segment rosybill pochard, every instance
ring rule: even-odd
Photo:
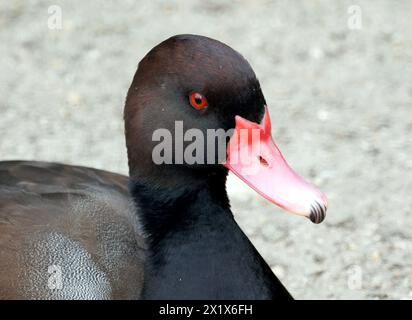
[[[309,218],[312,222],[319,223],[325,218],[327,199],[317,188],[303,180],[289,167],[272,139],[270,117],[260,85],[249,63],[237,52],[219,41],[196,35],[179,35],[168,39],[156,46],[141,60],[127,95],[124,113],[126,141],[128,154],[129,177],[96,169],[52,163],[29,161],[0,161],[0,299],[291,299],[290,295],[237,224],[231,211],[225,184],[229,169],[261,195],[287,210]],[[153,138],[155,130],[162,128],[172,133],[176,132],[176,123],[180,124],[184,133],[194,127],[206,137],[208,130],[222,129],[233,134],[218,138],[197,155],[197,163],[189,163],[176,152],[178,143],[183,152],[192,141],[180,141],[173,135],[172,163],[155,163],[152,153],[161,141]],[[249,139],[241,139],[242,129],[250,139],[253,131],[258,133],[260,148],[253,148]],[[223,156],[217,149],[218,141],[228,147]],[[239,156],[248,158],[249,162],[239,161]]]

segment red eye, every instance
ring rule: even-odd
[[[207,101],[205,97],[201,94],[196,92],[192,92],[194,93],[191,93],[189,98],[190,102],[190,103],[195,109],[200,110],[198,109],[203,109],[207,107]]]

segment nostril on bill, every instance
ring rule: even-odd
[[[269,165],[268,162],[261,156],[258,157],[260,164],[266,167],[270,166]]]
[[[309,218],[313,223],[318,224],[322,222],[325,218],[326,214],[326,208],[318,203],[316,202],[315,204],[311,206],[311,210]]]

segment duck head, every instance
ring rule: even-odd
[[[324,219],[327,207],[327,201],[324,194],[293,171],[282,156],[271,135],[271,122],[266,102],[255,74],[248,62],[237,52],[223,43],[206,37],[194,35],[179,35],[168,39],[153,48],[140,62],[127,96],[125,108],[125,123],[130,175],[131,179],[142,180],[159,187],[177,188],[181,185],[191,185],[212,177],[226,177],[228,169],[265,198],[290,212],[307,217],[314,223],[319,223]]]

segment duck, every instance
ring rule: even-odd
[[[287,163],[271,135],[271,119],[260,84],[251,66],[241,54],[222,42],[200,35],[183,34],[168,38],[150,50],[139,63],[126,97],[124,112],[125,133],[129,172],[128,176],[102,170],[80,166],[38,161],[0,161],[0,299],[127,299],[159,300],[168,299],[208,299],[285,300],[293,298],[236,222],[226,189],[227,176],[230,171],[266,199],[286,210],[318,223],[324,220],[328,204],[326,197],[319,189],[299,176]],[[208,133],[220,131],[216,139],[204,143]],[[183,140],[176,127],[184,133]],[[259,143],[252,143],[255,136]]]

